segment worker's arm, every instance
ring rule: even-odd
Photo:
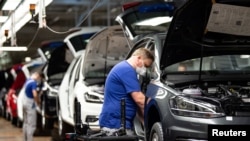
[[[40,105],[40,101],[37,90],[32,90],[33,96],[34,99],[37,105]]]
[[[138,115],[141,122],[143,123],[144,119],[143,121],[144,117],[144,113],[145,99],[146,98],[144,94],[141,92],[132,92],[131,95],[133,99],[137,105],[138,106],[137,115]]]

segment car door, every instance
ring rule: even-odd
[[[59,109],[63,113],[60,118],[62,117],[63,121],[73,125],[73,118],[70,113],[71,113],[72,109],[70,104],[73,98],[74,100],[74,96],[72,92],[73,91],[73,87],[71,81],[73,79],[74,75],[74,71],[75,67],[78,63],[81,54],[83,54],[89,39],[92,36],[97,32],[103,28],[101,27],[81,27],[80,30],[74,32],[69,35],[63,40],[67,46],[68,48],[66,51],[65,56],[65,60],[70,63],[66,73],[65,73],[61,83],[59,87],[59,96],[58,94],[60,106]]]
[[[62,81],[59,88],[59,100],[61,109],[60,109],[64,114],[65,115],[69,115],[70,111],[70,105],[69,107],[70,102],[69,102],[73,94],[71,93],[70,92],[70,85],[69,87],[70,81],[71,79],[73,74],[74,68],[78,63],[79,61],[80,56],[76,56],[70,64],[70,66],[69,66],[67,71],[66,72]]]
[[[72,120],[74,116],[74,106],[76,95],[74,90],[75,86],[75,84],[79,78],[80,66],[81,68],[82,60],[82,55],[81,55],[74,66],[74,67],[71,72],[69,82],[68,101],[69,99],[68,103],[69,101],[68,105],[69,107],[69,115]]]

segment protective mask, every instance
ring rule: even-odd
[[[142,66],[143,67],[138,67],[136,68],[136,72],[140,75],[145,76],[146,74],[146,67]]]

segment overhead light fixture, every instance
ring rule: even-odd
[[[32,16],[31,21],[32,23],[36,23],[34,19],[35,12],[36,4],[30,4],[30,8],[29,9]]]
[[[25,57],[25,62],[30,62],[32,60],[31,57]]]
[[[240,55],[240,58],[244,58],[245,59],[250,58],[250,55]]]
[[[0,51],[27,51],[27,47],[25,46],[2,46],[1,48],[0,46]]]
[[[8,38],[9,32],[9,30],[5,30],[4,33],[5,37]]]
[[[39,7],[41,2],[45,1],[44,2],[44,7],[48,6],[53,0],[6,0],[5,4],[6,3],[12,1],[13,1],[20,4],[17,4],[17,7],[13,8],[14,6],[14,4],[11,6],[13,10],[11,15],[15,14],[14,19],[12,18],[8,18],[0,27],[0,33],[4,31],[6,29],[11,29],[13,26],[13,29],[16,29],[12,32],[16,32],[19,31],[21,27],[22,27],[28,22],[29,22],[32,17],[30,13],[29,7],[31,3],[36,4],[37,7]],[[0,44],[6,41],[6,37],[2,34],[0,34]],[[35,14],[34,17],[39,11],[39,10],[35,10]],[[9,37],[12,37],[12,34],[10,34]],[[13,22],[14,20],[14,25],[12,24]]]
[[[19,4],[20,4],[21,0],[6,0],[2,8],[2,10],[15,10]]]

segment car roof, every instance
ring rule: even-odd
[[[176,10],[171,23],[166,37],[162,55],[160,63],[162,68],[178,62],[194,58],[198,58],[207,56],[216,55],[240,54],[249,53],[250,49],[250,31],[249,29],[250,23],[245,21],[249,20],[249,15],[245,13],[249,13],[250,1],[242,0],[217,0],[216,2],[209,0],[190,0],[183,5],[183,6]],[[237,9],[237,12],[231,12],[235,9]],[[231,22],[227,21],[231,20]]]

